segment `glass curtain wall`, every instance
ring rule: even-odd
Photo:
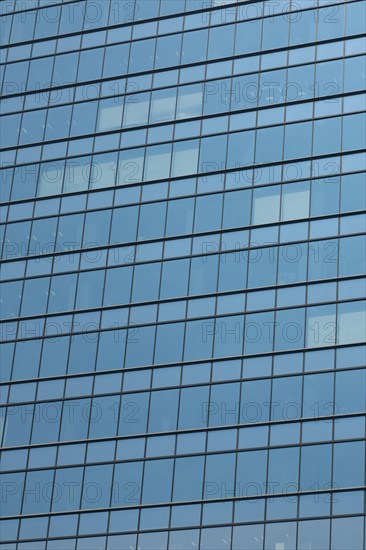
[[[0,5],[1,37],[1,252],[1,420],[2,550],[362,550],[365,546],[366,279],[365,0],[256,0],[3,0]]]

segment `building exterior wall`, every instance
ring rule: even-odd
[[[1,165],[2,295],[2,531],[3,550],[63,550],[182,549],[229,550],[362,549],[365,545],[365,249],[365,0],[218,1],[184,0],[3,0],[1,4],[2,40]]]

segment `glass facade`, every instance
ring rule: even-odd
[[[294,0],[284,1],[182,0],[2,0],[1,5],[1,220],[2,274],[1,278],[2,434],[1,550],[230,550],[362,550],[365,546],[365,523],[366,279],[365,0]]]

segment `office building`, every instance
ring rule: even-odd
[[[365,244],[365,1],[357,0],[222,1],[214,0],[4,0],[1,4],[2,40],[1,55],[2,323],[2,550],[296,550],[362,550],[365,545]]]

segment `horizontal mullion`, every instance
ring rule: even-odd
[[[158,437],[168,435],[173,435],[192,434],[217,431],[221,431],[254,427],[266,427],[290,425],[301,422],[302,424],[314,422],[327,422],[336,421],[339,419],[344,419],[364,416],[364,411],[358,412],[338,414],[332,414],[324,416],[311,417],[296,419],[269,420],[252,423],[237,423],[228,425],[214,426],[209,426],[197,428],[187,428],[179,430],[172,430],[169,432],[146,432],[137,434],[119,435],[97,438],[87,438],[72,440],[38,443],[33,443],[3,447],[1,451],[11,451],[15,450],[28,449],[58,446],[71,446],[81,442],[85,444],[99,442],[107,442],[112,441],[117,442],[123,440],[132,440],[149,437]],[[308,442],[312,445],[315,444],[321,444],[323,441]],[[338,443],[343,440],[329,440],[333,443]],[[201,451],[193,454],[201,454]],[[301,443],[296,446],[302,446]],[[138,458],[133,460],[139,460]]]
[[[281,444],[253,447],[238,447],[227,449],[214,450],[176,454],[150,456],[146,455],[143,457],[128,459],[120,459],[105,461],[76,463],[64,465],[55,465],[16,469],[17,470],[2,470],[2,474],[11,474],[25,472],[34,472],[48,470],[65,470],[79,466],[84,467],[117,464],[127,464],[139,461],[149,462],[157,460],[174,459],[197,457],[197,455],[206,457],[224,454],[240,454],[244,452],[259,451],[268,451],[280,449],[316,446],[327,444],[335,445],[339,443],[348,443],[352,442],[365,441],[365,437],[359,437],[336,440],[323,440],[311,442],[302,442]],[[336,416],[333,418],[328,417],[322,422],[336,422],[343,417]],[[239,429],[231,426],[227,430]],[[149,433],[147,437],[154,437],[153,433]],[[170,432],[164,433],[166,435],[172,435]],[[298,419],[298,423],[302,422],[302,419]],[[349,418],[348,415],[342,418]],[[12,450],[10,447],[5,450]],[[357,415],[360,417],[365,415]],[[314,420],[318,421],[318,417]],[[116,442],[119,440],[116,437]],[[142,437],[146,437],[144,434]]]
[[[32,8],[27,8],[16,10],[16,9],[8,12],[0,13],[0,21],[2,17],[6,18],[19,13],[29,13],[35,11],[37,12],[43,9],[49,9],[55,7],[61,7],[65,4],[69,4],[80,3],[86,0],[59,0],[60,3],[50,4],[44,4],[38,5]],[[26,0],[22,0],[22,4],[20,5],[25,5]],[[19,43],[14,43],[15,47]],[[1,46],[5,48],[9,46]],[[16,2],[14,7],[17,7]],[[51,37],[47,38],[51,40]]]
[[[206,4],[205,6],[197,10],[192,10],[164,15],[159,14],[152,18],[131,21],[124,23],[109,24],[95,28],[89,29],[79,29],[70,33],[65,33],[58,35],[60,39],[98,32],[146,24],[150,22],[158,22],[161,20],[174,19],[191,15],[215,12],[223,12],[253,4],[258,4],[257,0],[247,0],[235,2],[227,5],[210,6]],[[265,14],[263,9],[261,15],[244,19],[236,19],[232,21],[210,25],[210,22],[206,25],[200,27],[165,33],[152,35],[131,39],[121,43],[140,41],[163,36],[167,36],[177,34],[184,34],[193,31],[238,24],[243,22],[247,22],[284,16],[288,17],[288,15],[310,11],[318,12],[329,7],[343,5],[339,2],[333,2],[330,0],[326,6],[321,6],[299,7],[295,4],[295,9],[288,9],[279,13],[273,13]],[[1,49],[7,49],[24,45],[50,41],[54,37],[48,36],[46,37],[34,38],[24,41],[16,42],[1,46]],[[28,10],[21,10],[4,14],[0,14],[0,17],[10,16],[16,13],[21,13],[38,12],[42,9],[47,9],[47,6],[38,6],[38,7]],[[348,3],[354,3],[361,0],[348,0]],[[102,47],[115,44],[105,44],[100,46]],[[74,2],[65,2],[65,4],[71,4]],[[57,4],[57,8],[63,5]],[[48,7],[52,9],[53,5]]]
[[[125,331],[135,330],[140,328],[155,327],[179,323],[186,323],[196,321],[215,320],[225,319],[228,317],[236,317],[245,316],[245,321],[248,316],[263,313],[294,310],[311,308],[315,306],[324,306],[331,305],[338,306],[339,304],[365,302],[365,297],[359,297],[335,301],[331,300],[325,302],[306,304],[299,304],[288,306],[274,307],[248,311],[245,309],[239,312],[235,311],[234,312],[206,315],[202,315],[194,317],[183,317],[175,319],[161,321],[157,320],[153,322],[139,323],[132,322],[122,326],[114,327],[114,330]],[[31,316],[6,318],[1,320],[0,326],[5,324],[16,323],[20,324],[26,321],[46,320],[63,316],[73,316],[93,312],[101,314],[105,311],[118,310],[120,306],[115,305],[83,310],[70,310],[53,313],[47,313]],[[96,328],[93,322],[94,330],[86,331],[74,331],[71,329],[70,333],[62,333],[62,336],[81,334],[91,334],[104,331],[103,327]],[[60,337],[60,334],[55,335],[51,334],[45,335],[43,334],[47,327],[45,325],[42,330],[42,335],[39,335],[35,338]],[[139,306],[139,303],[129,305],[120,307],[126,309],[134,305]],[[312,350],[318,348],[307,348],[305,349]],[[25,340],[34,340],[32,338]],[[73,319],[72,325],[75,323]]]
[[[361,371],[366,369],[365,365],[351,368],[346,367],[333,369],[334,370],[323,369],[276,374],[272,374],[265,377],[263,376],[240,377],[221,380],[215,380],[160,387],[137,388],[132,390],[121,390],[112,392],[79,394],[70,396],[64,395],[48,399],[34,399],[26,401],[8,401],[0,404],[0,409],[6,410],[10,408],[26,405],[46,405],[56,403],[70,402],[70,401],[90,399],[93,400],[106,397],[112,397],[121,398],[124,396],[139,394],[150,394],[163,391],[168,391],[207,387],[211,388],[215,386],[223,385],[240,384],[248,382],[263,381],[267,381],[271,382],[279,379],[300,377],[305,378],[309,376],[325,374],[334,375],[339,372]],[[137,370],[151,370],[152,373],[155,368],[160,368],[160,364],[156,364],[153,368],[144,369],[143,367],[133,368],[123,368],[118,371],[92,371],[81,373],[77,373],[62,375],[16,380],[11,380],[7,382],[1,382],[0,387],[9,387],[9,391],[14,386],[21,384],[60,380],[66,382],[73,379],[81,378],[102,376],[109,372],[131,373]],[[318,420],[319,417],[332,418],[342,416],[340,412],[327,415],[311,416],[301,416],[292,420],[299,422],[303,420]],[[157,433],[160,435],[172,433],[171,431],[163,432],[146,432],[150,435],[154,435]],[[224,429],[227,425],[221,425],[217,426],[207,426],[207,428],[221,428]],[[365,411],[361,411],[349,413],[355,415],[363,415]],[[273,422],[277,421],[279,422],[291,419],[284,418],[280,420],[271,419]],[[269,410],[271,410],[272,404],[268,404]],[[205,428],[195,428],[198,430],[204,430]],[[214,357],[210,362],[216,362]],[[173,431],[182,431],[178,429]]]
[[[14,343],[24,341],[43,340],[70,336],[99,334],[103,332],[120,331],[133,331],[139,328],[152,327],[181,323],[186,323],[198,321],[210,321],[218,319],[225,319],[228,317],[237,317],[244,316],[245,322],[247,316],[253,315],[266,312],[275,312],[279,310],[274,308],[266,309],[246,312],[246,311],[202,316],[144,323],[140,323],[107,327],[95,326],[96,322],[92,323],[94,329],[90,330],[70,330],[66,332],[44,333],[47,328],[44,324],[38,334],[35,328],[31,330],[22,325],[28,320],[34,320],[23,317],[16,320],[12,318],[2,321],[0,325],[17,325],[17,332],[31,333],[33,336],[29,338],[23,336],[5,339],[0,341],[0,343]],[[277,353],[311,351],[315,351],[320,349],[320,347],[305,347],[295,348],[297,349],[277,350],[272,349],[268,354]],[[325,302],[318,305],[333,305],[337,306],[340,303],[348,303],[361,302],[366,301],[364,297],[361,298],[349,299],[339,302]],[[303,304],[299,305],[287,306],[281,309],[287,310],[302,309],[310,309],[312,305]],[[72,318],[68,325],[73,326],[74,322],[73,315],[80,313],[73,310],[66,316]],[[260,353],[256,354],[241,354],[240,357],[253,357],[265,355],[267,353]],[[169,366],[178,366],[182,365],[184,361],[178,362],[168,362]],[[144,365],[136,367],[136,369],[158,366],[154,364],[152,365]],[[334,343],[324,348],[326,349],[335,348],[338,344]],[[212,360],[224,359],[221,357],[212,357]],[[47,314],[41,317],[41,320],[48,318]],[[227,359],[236,359],[238,356],[224,358]],[[362,341],[353,343],[356,345],[362,344]],[[159,363],[158,367],[168,365]],[[55,316],[54,314],[48,314],[51,318]],[[56,317],[65,316],[60,313]],[[193,363],[197,362],[201,363],[204,361],[193,361]],[[111,307],[116,310],[116,305]],[[352,345],[348,343],[344,346]],[[90,320],[86,325],[90,324]]]
[[[237,190],[243,190],[282,184],[283,185],[305,181],[311,181],[320,179],[318,178],[327,179],[337,177],[341,177],[350,174],[360,174],[365,173],[365,170],[358,170],[353,172],[338,172],[329,176],[325,175],[321,176],[312,174],[308,177],[303,177],[296,179],[279,180],[268,184],[252,185],[245,187],[239,187],[235,189],[221,189],[217,191],[202,193],[197,193],[172,197],[166,197],[165,199],[143,200],[126,204],[118,204],[105,207],[105,209],[116,207],[124,207],[133,206],[164,201],[177,200],[199,196],[229,192]],[[87,194],[95,195],[97,193],[103,193],[104,191],[117,190],[127,187],[136,187],[151,184],[156,184],[156,181],[151,181],[147,182],[142,182],[129,185],[115,185],[105,188],[87,189],[66,193],[60,193],[53,195],[37,196],[21,199],[5,201],[0,204],[3,206],[10,206],[32,202],[37,203],[51,199],[63,199],[64,197],[77,196]],[[189,179],[193,176],[189,176],[176,177],[158,180],[162,182],[166,182]],[[227,169],[224,171],[215,172],[214,174],[219,174],[232,173],[236,171],[240,172],[242,170],[232,169]],[[67,212],[63,213],[59,212],[55,215],[69,215],[74,212]],[[52,215],[47,216],[40,216],[36,218],[32,217],[32,220],[44,217],[52,217]],[[15,223],[20,220],[12,220],[4,223]],[[83,211],[87,213],[95,210],[94,209]],[[286,165],[287,163],[281,163]]]
[[[364,52],[340,57],[339,56],[315,61],[297,63],[289,65],[281,65],[269,68],[259,68],[255,71],[225,75],[176,84],[146,88],[138,91],[127,91],[119,94],[98,96],[94,98],[64,102],[59,104],[53,103],[46,106],[36,107],[29,109],[22,109],[15,111],[0,113],[0,119],[5,116],[52,109],[61,106],[66,106],[75,105],[116,98],[121,97],[129,98],[152,92],[173,89],[178,89],[200,83],[204,84],[211,83],[227,79],[228,80],[243,76],[260,75],[282,69],[286,70],[294,68],[318,65],[333,61],[350,59],[365,56]],[[311,100],[327,100],[329,97],[334,98],[338,95],[344,95],[344,96],[361,93],[365,92],[361,90],[352,92],[344,92],[341,94],[335,94],[331,96],[321,96]],[[82,85],[76,84],[73,86],[68,86],[72,89],[77,89]],[[258,106],[258,109],[273,107],[276,105],[264,106]],[[300,100],[295,100],[288,105],[298,104]],[[207,116],[220,116],[220,114],[213,113]],[[47,88],[46,92],[50,91],[52,93],[53,88]],[[149,126],[159,125],[162,123],[154,123]],[[190,119],[176,119],[179,121],[185,121]],[[34,94],[42,93],[37,90]],[[132,128],[126,128],[125,130],[134,129]],[[6,101],[6,97],[5,99],[0,101]],[[309,100],[301,100],[305,102]]]
[[[228,168],[217,170],[177,176],[173,176],[151,180],[143,180],[139,182],[128,184],[112,185],[102,189],[104,191],[129,187],[127,188],[166,182],[172,182],[190,179],[193,177],[207,177],[213,175],[217,175],[238,172],[238,173],[250,170],[276,167],[291,166],[305,162],[314,163],[314,161],[324,160],[328,159],[332,160],[335,156],[341,158],[356,154],[365,153],[366,149],[356,149],[349,151],[339,151],[331,153],[291,159],[282,159],[277,161],[258,164],[254,163],[247,166]],[[50,161],[36,160],[38,161],[29,162],[18,164],[10,164],[1,170],[17,169],[29,166],[40,166]],[[53,159],[51,162],[64,161],[71,159],[75,159],[82,158],[86,156],[91,156],[90,152],[89,154],[81,154],[72,156],[64,156]],[[79,194],[92,191],[89,189],[85,189],[80,191],[67,193],[59,193],[58,196],[70,196],[75,194]],[[47,199],[54,198],[53,194],[40,197],[34,197],[34,199]],[[103,151],[103,154],[120,151],[115,149]],[[317,177],[329,177],[325,174],[322,176]],[[94,191],[102,191],[99,188]],[[340,171],[337,175],[341,175]]]
[[[101,78],[78,82],[74,85],[88,85],[107,82],[113,82],[118,78],[131,78],[139,76],[150,75],[178,69],[191,68],[203,65],[209,65],[220,62],[233,61],[246,58],[255,57],[259,55],[280,53],[280,52],[296,50],[306,47],[316,46],[338,42],[341,40],[350,40],[364,37],[365,33],[348,36],[344,36],[320,41],[315,41],[304,44],[288,46],[267,50],[263,50],[242,55],[233,55],[225,57],[212,59],[208,59],[191,63],[183,63],[162,68],[154,68],[149,70],[139,71],[117,75],[110,77]],[[2,99],[9,99],[21,96],[25,96],[36,93],[40,94],[45,91],[56,91],[69,88],[71,83],[45,88],[40,88],[36,90],[27,90],[13,94],[4,95]]]
[[[192,233],[168,236],[138,241],[130,241],[114,243],[109,243],[104,245],[85,248],[75,248],[68,250],[61,250],[44,254],[32,254],[13,258],[3,259],[1,264],[30,260],[37,260],[62,256],[69,256],[73,254],[79,254],[124,248],[137,247],[148,244],[155,244],[176,241],[183,239],[202,237],[211,237],[233,233],[238,231],[275,228],[279,229],[283,226],[287,226],[292,224],[301,222],[308,223],[314,221],[321,221],[329,219],[341,219],[350,216],[364,214],[366,211],[358,211],[355,213],[341,213],[311,218],[303,218],[300,220],[291,220],[267,224],[250,225]],[[326,236],[301,239],[294,241],[274,242],[251,246],[249,243],[245,246],[241,246],[231,249],[223,249],[212,252],[208,255],[223,254],[233,252],[241,252],[266,248],[278,248],[282,246],[293,246],[304,243],[308,243],[363,235],[365,231],[360,231],[350,234],[331,234]],[[207,256],[207,253],[202,252],[195,254],[187,254],[183,256],[177,256],[166,258],[162,258],[138,262],[136,261],[118,265],[118,267],[149,263],[154,263],[158,261],[172,261],[178,259]],[[113,266],[104,265],[105,269]]]
[[[19,514],[11,516],[4,516],[3,519],[17,519],[43,517],[63,516],[78,513],[90,513],[94,512],[107,511],[111,512],[120,510],[143,509],[159,508],[169,506],[181,506],[195,504],[203,504],[229,502],[237,502],[264,499],[269,499],[277,497],[283,498],[283,493],[272,493],[271,492],[258,495],[242,496],[226,498],[201,499],[185,501],[168,501],[161,503],[137,504],[133,506],[115,507],[110,506],[101,508],[85,509],[80,508],[59,512],[47,512],[23,515]],[[347,491],[356,491],[365,490],[365,485],[357,486],[337,488],[332,488],[310,491],[300,491],[286,492],[286,498],[295,497],[336,494]],[[256,524],[286,522],[289,519],[274,520],[251,522]],[[177,529],[166,528],[158,531],[172,531]],[[365,513],[358,513],[351,516],[359,516],[364,517]],[[208,524],[200,527],[210,527]],[[294,518],[295,521],[303,518]],[[334,520],[334,516],[328,516]],[[151,530],[143,530],[147,532],[151,532]],[[311,518],[304,518],[305,521]],[[68,537],[73,539],[77,536],[72,537]],[[110,536],[115,533],[109,533]],[[233,525],[231,522],[229,525]]]
[[[288,355],[302,353],[310,353],[320,351],[336,350],[348,349],[354,347],[363,347],[363,342],[357,342],[352,344],[335,344],[332,346],[323,345],[316,348],[303,348],[283,350],[275,350],[254,354],[243,354],[236,356],[204,358],[200,360],[183,360],[179,362],[175,362],[128,367],[124,367],[121,372],[128,372],[146,370],[168,368],[176,366],[188,366],[198,364],[220,363],[233,360],[242,360],[256,358],[268,358],[271,360],[282,355]],[[4,380],[0,382],[0,387],[11,386],[19,384],[58,380],[67,380],[72,378],[87,377],[108,374],[116,374],[120,369],[109,369],[101,371],[96,370],[77,373],[66,373],[54,376],[48,375],[40,377],[26,378],[15,380]],[[266,378],[282,378],[323,373],[335,372],[334,370],[325,369],[316,371],[306,371],[302,370],[289,373],[273,374]],[[358,367],[356,366],[351,369],[347,367],[343,368],[337,367],[336,372],[347,370],[363,370],[364,366]],[[243,378],[245,381],[266,379],[263,376],[261,377],[253,377]],[[217,381],[217,383],[223,383],[236,381],[234,379]],[[211,383],[207,381],[197,385],[206,385]],[[132,393],[140,392],[141,390],[131,390]],[[155,389],[160,390],[166,389],[161,387]],[[87,398],[88,394],[82,397]],[[63,399],[61,396],[58,400]]]
[[[229,317],[233,317],[276,311],[283,311],[313,307],[318,306],[334,305],[364,301],[365,297],[345,299],[336,301],[330,300],[323,302],[319,302],[299,304],[288,306],[281,306],[251,310],[244,309],[240,312],[236,311],[232,312],[208,315],[203,315],[191,317],[187,316],[174,319],[144,323],[138,323],[132,322],[128,324],[118,327],[118,330],[127,330],[133,328],[140,328],[150,326],[158,326],[167,324],[194,321],[199,321],[207,319],[219,319]],[[76,315],[98,312],[111,311],[118,309],[126,309],[132,307],[139,307],[149,305],[159,305],[163,303],[171,303],[176,301],[195,300],[201,300],[207,298],[224,297],[239,292],[235,291],[229,294],[223,293],[219,293],[207,295],[195,295],[166,300],[151,302],[134,302],[126,304],[119,304],[111,306],[102,306],[98,308],[64,310],[57,312],[46,312],[42,314],[22,316],[1,319],[1,323],[20,322],[30,320],[45,319],[57,317],[61,316]],[[258,287],[256,291],[262,291],[262,287]],[[245,293],[245,289],[241,292]]]
[[[238,187],[231,189],[222,189],[193,194],[192,193],[181,196],[168,196],[163,198],[143,200],[126,204],[110,204],[109,206],[86,208],[78,210],[66,211],[60,211],[56,213],[37,216],[36,215],[21,218],[4,220],[0,222],[0,226],[9,226],[26,221],[34,222],[36,221],[56,218],[63,218],[66,216],[82,214],[87,215],[92,213],[109,211],[113,212],[122,208],[138,207],[153,204],[167,203],[168,206],[171,202],[187,199],[191,199],[223,194],[224,195],[239,191],[253,191],[254,189],[274,187],[279,185],[287,187],[289,185],[295,185],[304,181],[319,181],[319,176],[304,178],[300,178],[296,180],[288,180],[276,183],[266,183],[254,186]],[[312,216],[306,218],[302,218],[289,220],[282,220],[268,224],[259,224],[247,226],[251,229],[269,227],[280,224],[284,225],[301,221],[315,221],[331,217],[339,217],[356,215],[364,213],[366,211],[361,209],[359,210],[336,212],[332,214]],[[40,197],[34,197],[11,202],[3,203],[0,206],[7,206],[11,207],[16,204],[21,204],[32,203],[47,199]],[[326,176],[322,180],[330,180],[336,177],[341,178],[343,174]],[[65,195],[59,195],[51,197],[54,199]],[[76,193],[79,194],[87,194],[87,191]],[[139,240],[135,242],[140,244],[144,242]],[[100,189],[93,191],[104,192]],[[222,228],[217,231],[226,231]],[[166,236],[162,236],[161,239],[166,238]],[[366,173],[364,172],[359,172],[359,174]],[[178,238],[183,237],[180,234]],[[195,235],[195,232],[190,235]]]
[[[189,122],[195,122],[220,117],[272,109],[273,108],[285,108],[295,104],[300,104],[317,103],[317,100],[311,99],[288,104],[284,103],[261,107],[254,107],[249,109],[234,111],[227,111],[212,115],[202,115],[191,118],[175,120],[168,122],[149,124],[123,129],[106,131],[54,139],[54,140],[34,142],[30,144],[20,144],[7,147],[0,149],[0,152],[7,152],[15,149],[16,151],[27,149],[62,143],[69,143],[84,139],[115,135],[121,135],[125,132],[132,132],[145,129],[147,130],[151,127],[155,128],[159,128],[177,124],[179,125]],[[147,142],[136,146],[121,147],[115,150],[119,152],[140,149],[151,146],[165,145],[197,140],[225,135],[229,136],[238,133],[256,131],[269,128],[291,126],[295,124],[310,122],[314,123],[315,121],[346,117],[365,113],[364,109],[359,111],[345,112],[329,115],[325,115],[314,118],[313,117],[299,120],[284,121],[280,123],[262,125],[244,129],[229,130],[222,132],[216,132],[208,134],[204,134],[200,133],[195,136],[191,136],[182,138],[173,138],[167,141],[159,141],[151,143]],[[341,99],[347,95],[363,95],[363,91],[355,93],[351,92],[344,94],[338,94],[330,97],[336,99]],[[92,151],[81,156],[86,156],[104,154],[105,151]],[[319,98],[319,102],[323,102],[327,100],[326,96]],[[47,159],[42,162],[51,162],[55,159]],[[74,157],[69,155],[67,158],[72,158]]]

